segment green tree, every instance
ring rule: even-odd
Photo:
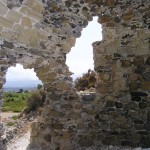
[[[42,89],[43,86],[40,84],[38,84],[37,87],[38,90]]]

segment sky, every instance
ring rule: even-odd
[[[74,73],[73,78],[80,76],[84,73],[88,71],[88,69],[92,69],[93,71],[94,67],[93,56],[93,52],[92,43],[96,41],[100,41],[102,38],[102,30],[101,26],[97,21],[98,17],[94,17],[93,20],[94,21],[89,22],[88,26],[87,27],[83,29],[82,34],[80,38],[77,38],[76,42],[75,47],[72,48],[69,54],[67,54],[67,58],[66,63],[69,67],[69,70]]]
[[[75,47],[73,47],[67,56],[66,64],[69,66],[69,70],[75,75],[71,76],[75,79],[76,77],[80,76],[84,73],[88,71],[88,69],[94,69],[93,54],[92,43],[96,41],[100,41],[102,38],[102,33],[101,35],[102,30],[101,25],[98,23],[97,22],[98,17],[94,17],[93,20],[94,21],[89,22],[88,26],[87,27],[83,29],[82,34],[80,38],[77,38],[76,42]],[[19,64],[17,64],[16,67],[10,67],[7,72],[6,77],[6,82],[5,86],[9,84],[9,83],[21,81],[29,81],[27,82],[34,81],[38,81],[38,76],[37,78],[36,74],[33,69],[23,69],[23,66]]]

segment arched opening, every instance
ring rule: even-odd
[[[81,37],[76,40],[76,42],[75,47],[72,48],[70,52],[70,53],[67,54],[66,64],[69,66],[69,70],[73,73],[72,77],[74,81],[77,77],[83,76],[81,75],[89,70],[89,69],[94,70],[93,52],[92,42],[98,41],[102,39],[102,29],[101,25],[97,22],[98,17],[93,17],[93,21],[89,22],[88,26],[84,29],[83,29]]]
[[[8,149],[15,149],[13,143],[10,147],[9,143],[15,138],[19,139],[19,135],[28,136],[24,142],[26,142],[26,148],[28,143],[29,145],[30,130],[30,126],[35,119],[38,114],[38,109],[43,107],[45,98],[43,86],[42,82],[39,79],[36,75],[33,68],[31,69],[24,69],[22,65],[21,64],[17,64],[15,65],[17,66],[8,68],[6,75],[6,83],[4,84],[2,89],[3,93],[3,102],[1,118],[2,123],[5,125],[6,133],[6,140],[8,143]],[[19,148],[20,147],[25,148],[20,144]]]

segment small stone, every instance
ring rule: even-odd
[[[30,27],[31,28],[32,27],[32,23],[30,18],[26,17],[23,17],[21,23],[22,26]]]
[[[150,122],[150,111],[148,111],[147,118],[147,122]]]
[[[138,130],[143,130],[143,124],[134,124],[135,129]]]
[[[123,129],[131,129],[132,128],[132,124],[130,122],[126,121],[124,122],[121,124],[120,123],[120,128]]]
[[[108,123],[104,123],[100,125],[100,129],[105,130],[107,130],[109,126],[109,124]]]
[[[127,108],[133,110],[137,109],[138,107],[138,105],[134,102],[130,102],[127,104]]]
[[[8,48],[13,49],[14,47],[13,43],[5,41],[4,42],[3,46]]]
[[[106,107],[114,107],[115,103],[114,101],[107,101],[106,103]]]
[[[50,134],[46,134],[44,137],[44,140],[48,141],[46,142],[51,142],[51,135]]]
[[[150,72],[145,72],[142,76],[146,81],[150,81]]]
[[[119,124],[116,122],[112,122],[110,125],[110,129],[115,130],[119,128]]]
[[[100,80],[109,81],[111,77],[110,75],[105,73],[106,74],[100,74],[99,76]]]
[[[129,12],[128,12],[122,15],[122,19],[126,21],[132,20],[131,19],[133,16],[133,12],[131,11]]]
[[[143,120],[139,120],[137,119],[133,121],[135,122],[133,123],[138,124],[143,124]]]
[[[99,17],[98,22],[102,24],[102,23],[111,22],[111,17],[109,16],[104,15]]]
[[[123,146],[131,146],[132,144],[132,142],[130,141],[122,141],[121,144]]]
[[[111,7],[115,5],[116,1],[117,0],[106,0],[106,4],[109,6],[111,6]]]
[[[150,123],[146,123],[145,125],[144,123],[144,129],[148,131],[150,131]]]
[[[58,130],[62,130],[63,129],[63,125],[59,123],[55,123],[51,126],[55,129]]]
[[[122,63],[122,67],[130,67],[132,64],[130,60],[123,60]]]
[[[140,66],[144,64],[144,58],[142,57],[137,57],[133,60],[133,64],[137,66]]]
[[[129,86],[129,87],[131,91],[136,90],[137,90],[139,86],[137,82],[131,82]]]
[[[146,63],[146,64],[150,65],[150,57],[148,57]]]
[[[132,97],[131,100],[133,101],[140,102],[141,101],[141,97],[135,96],[136,97]]]
[[[93,142],[93,141],[92,137],[88,136],[87,136],[80,138],[79,143],[79,144],[84,147],[88,147],[92,146]]]
[[[141,89],[146,90],[150,90],[150,82],[142,82],[141,85]]]
[[[147,97],[149,95],[147,93],[139,92],[131,92],[131,95],[134,96],[138,96]]]
[[[139,105],[140,110],[141,109],[145,109],[147,107],[147,103],[143,102],[140,102]]]
[[[123,104],[119,102],[115,102],[116,109],[117,108],[122,108],[123,106]]]
[[[130,81],[134,81],[138,80],[138,74],[134,73],[129,76]]]

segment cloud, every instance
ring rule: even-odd
[[[35,71],[34,73],[34,69],[24,69],[22,65],[18,64],[17,63],[16,67],[10,67],[7,72],[6,77],[6,81],[22,80],[28,80],[26,79],[31,80],[38,80],[38,76],[37,78]]]

